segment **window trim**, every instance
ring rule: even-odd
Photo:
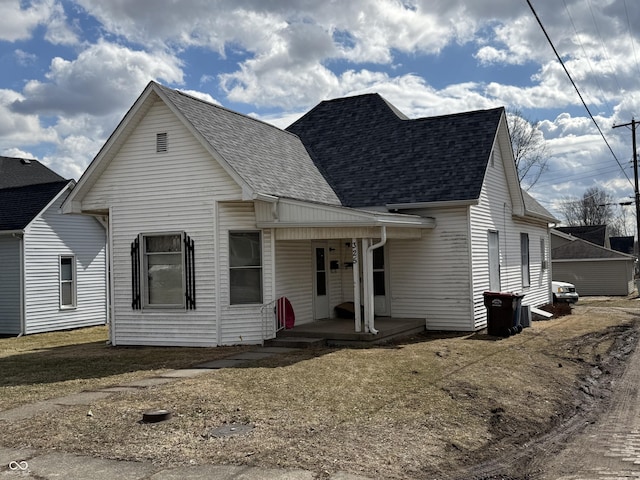
[[[72,254],[62,254],[58,256],[59,278],[59,308],[62,310],[69,310],[77,308],[77,279],[76,256]],[[71,280],[64,280],[62,273],[62,260],[70,259],[71,263]],[[70,283],[71,285],[71,304],[63,304],[63,284]]]
[[[261,230],[252,230],[228,230],[228,280],[229,290],[228,303],[232,308],[249,306],[262,305],[264,301],[264,254],[263,235]],[[258,269],[260,274],[260,299],[256,302],[234,303],[232,301],[232,291],[231,272],[236,269],[241,270]],[[231,267],[231,236],[234,234],[249,234],[258,234],[258,243],[260,247],[260,266],[253,266]]]
[[[141,309],[186,309],[186,300],[185,295],[186,283],[185,260],[185,249],[184,245],[185,239],[185,233],[182,231],[173,231],[171,232],[163,232],[143,233],[139,234],[140,244],[140,295]],[[181,303],[169,304],[153,304],[149,303],[148,276],[148,264],[145,238],[154,237],[158,237],[175,236],[180,235],[180,249],[181,287],[182,294],[181,297]],[[157,255],[170,254],[175,255],[176,252],[171,253],[167,252],[153,252]]]
[[[531,286],[530,265],[530,254],[529,235],[526,233],[520,233],[521,264],[521,274],[522,284],[523,288]]]

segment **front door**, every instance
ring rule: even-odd
[[[328,249],[326,244],[313,244],[312,248],[313,252],[314,266],[314,319],[320,319],[329,318],[330,314],[328,288]]]
[[[374,304],[375,314],[381,316],[389,316],[389,311],[386,292],[387,293],[388,288],[387,281],[387,276],[385,272],[385,247],[383,246],[374,250],[373,251],[373,276]]]

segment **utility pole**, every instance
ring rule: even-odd
[[[635,191],[636,226],[636,235],[638,247],[639,248],[638,255],[640,258],[640,196],[638,174],[638,163],[636,143],[636,127],[637,123],[633,117],[630,123],[618,125],[614,125],[613,128],[631,126],[632,136],[633,160],[634,169]]]

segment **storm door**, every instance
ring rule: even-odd
[[[313,252],[314,278],[313,286],[314,292],[314,319],[320,319],[329,318],[330,314],[329,301],[329,287],[328,283],[329,279],[328,270],[328,249],[326,244],[313,244],[312,248]]]

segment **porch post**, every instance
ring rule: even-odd
[[[367,251],[370,243],[368,239],[362,238],[362,266],[363,286],[364,308],[364,333],[370,333],[370,318],[372,314],[370,302],[368,300],[371,287],[370,270],[370,266]]]
[[[360,303],[361,303],[360,294],[360,286],[359,263],[359,256],[357,238],[352,238],[351,246],[352,248],[353,273],[354,293],[354,308],[355,328],[355,332],[361,332],[362,328],[362,323]]]

